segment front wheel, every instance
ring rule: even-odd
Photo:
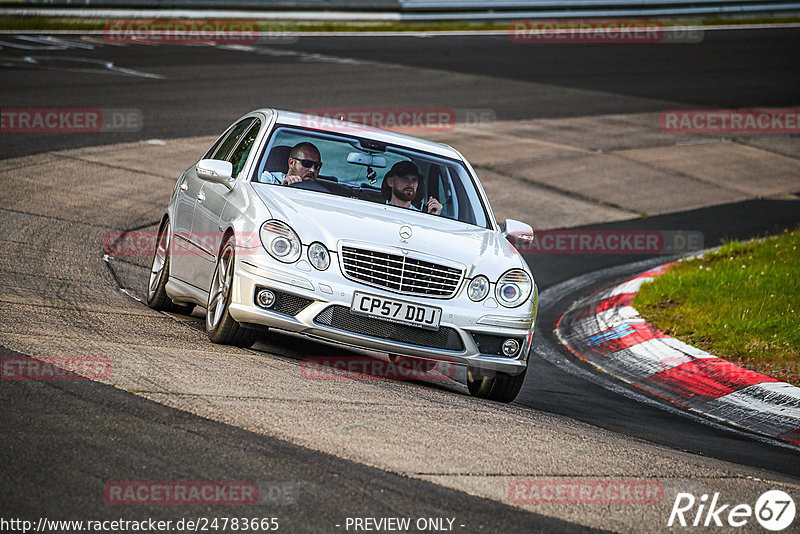
[[[520,391],[523,384],[527,369],[516,375],[512,375],[503,372],[490,370],[481,369],[470,366],[467,370],[467,384],[470,394],[475,397],[488,399],[500,402],[508,403],[514,400]]]
[[[147,303],[150,308],[157,310],[185,314],[190,314],[195,307],[190,304],[178,304],[172,301],[167,294],[165,288],[169,279],[171,246],[170,221],[166,220],[162,225],[159,231],[148,284]]]
[[[210,340],[215,343],[250,347],[255,340],[256,332],[243,327],[229,315],[229,307],[231,299],[235,261],[235,254],[234,237],[229,237],[223,246],[221,253],[219,254],[209,290],[206,320],[206,331]]]

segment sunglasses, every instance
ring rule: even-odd
[[[300,162],[301,165],[306,168],[310,168],[313,166],[316,170],[320,170],[322,166],[322,162],[306,159],[292,158],[296,161]]]

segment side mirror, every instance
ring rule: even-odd
[[[233,167],[231,163],[226,161],[207,159],[203,159],[196,164],[196,172],[198,177],[203,180],[215,183],[220,183],[225,184],[231,190],[233,186],[233,180],[232,175],[233,171]]]
[[[504,225],[503,234],[506,239],[520,252],[529,252],[535,236],[534,231],[530,225],[511,219],[507,219]]]

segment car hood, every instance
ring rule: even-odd
[[[318,240],[335,253],[341,241],[384,247],[392,247],[434,258],[442,258],[445,263],[456,262],[464,266],[468,277],[483,274],[494,280],[510,268],[525,268],[524,259],[499,232],[444,218],[371,202],[310,191],[264,184],[252,184],[254,190],[264,203],[274,218],[287,222],[296,232],[305,246]],[[405,225],[411,229],[412,235],[404,242],[399,229]]]

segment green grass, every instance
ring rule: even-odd
[[[716,251],[698,258],[676,264],[652,283],[643,285],[633,304],[644,318],[661,330],[694,346],[750,369],[799,385],[798,366],[800,359],[800,228],[766,239],[747,242],[729,242]]]
[[[256,25],[260,32],[394,32],[400,31],[419,32],[429,31],[480,30],[506,31],[510,28],[508,22],[381,22],[356,21],[350,22],[330,21],[293,21],[261,20],[256,18],[248,21]],[[0,18],[0,30],[28,31],[59,30],[104,30],[105,24],[113,20],[138,21],[152,21],[152,18],[127,18],[121,19],[24,16],[7,16]],[[186,22],[193,19],[177,19],[155,18],[161,22]],[[228,19],[212,19],[223,24]],[[241,22],[246,19],[237,19],[230,22]]]
[[[280,31],[285,32],[389,32],[464,31],[475,30],[508,31],[510,21],[434,21],[426,22],[402,21],[398,22],[336,21],[331,22],[302,20],[290,21],[269,20],[266,12],[263,19],[256,17],[248,21],[255,23],[262,32]],[[0,16],[0,30],[11,31],[39,31],[68,30],[72,31],[91,30],[103,30],[106,23],[117,19],[69,17],[26,16]],[[642,20],[658,20],[666,26],[736,24],[795,23],[800,22],[799,16],[720,17],[714,16],[703,19],[671,19],[663,17],[638,17]],[[143,18],[139,20],[154,20],[150,18]],[[171,19],[157,19],[165,22]],[[0,0],[0,6],[5,4]]]

